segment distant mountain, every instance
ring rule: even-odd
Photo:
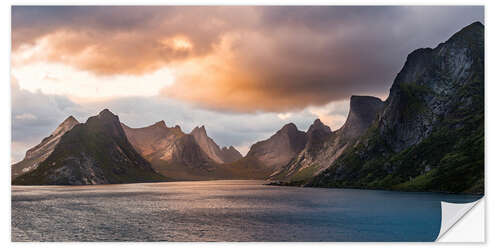
[[[164,121],[160,121],[150,126],[142,128],[131,128],[124,124],[121,124],[125,133],[127,137],[130,142],[139,153],[145,158],[149,160],[153,157],[158,156],[158,152],[168,152],[172,151],[173,142],[178,139],[185,135],[179,126],[176,126],[171,128],[167,127]]]
[[[253,144],[250,149],[245,158],[254,160],[269,169],[275,170],[284,166],[300,152],[305,147],[306,141],[306,133],[298,130],[295,124],[288,123],[268,139]]]
[[[354,143],[347,147],[341,155],[324,171],[306,185],[317,187],[345,187],[390,189],[397,190],[484,193],[484,26],[477,21],[452,36],[449,40],[433,49],[429,48],[415,50],[409,55],[403,68],[397,75],[383,109],[367,131]]]
[[[289,123],[284,126],[268,139],[253,144],[246,156],[234,162],[224,165],[227,170],[230,171],[241,178],[246,177],[252,179],[265,179],[274,173],[280,171],[305,147],[306,141],[306,133],[302,131],[299,131],[295,124]]]
[[[208,136],[204,126],[199,127],[195,127],[190,134],[193,135],[196,141],[201,148],[207,155],[211,159],[218,164],[227,163],[233,162],[242,158],[241,154],[233,147],[227,148],[223,152],[217,144]]]
[[[122,123],[122,126],[128,139],[137,151],[146,159],[151,162],[154,169],[163,175],[176,180],[195,180],[202,179],[208,170],[215,168],[216,164],[201,148],[193,135],[184,133],[179,126],[171,127],[167,127],[164,121],[162,121],[150,126],[142,128],[131,128]]]
[[[223,147],[221,150],[221,156],[224,161],[224,162],[229,163],[237,161],[243,158],[243,157],[239,151],[235,148],[232,146],[228,147]]]
[[[318,119],[310,126],[306,134],[307,138],[306,146],[286,167],[270,176],[270,179],[303,183],[311,179],[328,167],[343,153],[346,148],[354,144],[359,136],[365,133],[383,107],[383,102],[379,99],[375,97],[365,96],[352,96],[350,100],[350,110],[345,124],[339,129],[333,132]]]
[[[73,116],[69,116],[47,137],[42,140],[41,143],[32,148],[27,151],[25,156],[23,160],[17,163],[12,165],[12,180],[22,174],[35,170],[41,162],[42,162],[51,154],[63,135],[70,130],[79,123]]]
[[[166,126],[165,122],[161,121],[153,125],[142,128],[131,128],[122,123],[122,125],[127,137],[136,150],[146,159],[150,162],[155,170],[170,179],[177,180],[203,180],[227,178],[236,178],[239,176],[232,176],[229,171],[224,171],[223,163],[236,161],[242,157],[235,148],[222,150],[219,147],[207,134],[204,126],[197,127],[189,134],[184,133],[179,126],[170,128]]]
[[[127,139],[117,116],[105,109],[96,116],[90,117],[86,123],[74,125],[71,129],[62,135],[49,156],[39,164],[38,168],[19,176],[13,180],[13,185],[73,185],[96,184],[126,183],[139,182],[163,181],[167,179],[154,171],[151,166],[132,146]],[[74,120],[68,123],[73,124]]]

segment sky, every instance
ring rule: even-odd
[[[106,107],[118,115],[122,122],[132,127],[144,127],[163,119],[168,126],[180,125],[187,134],[196,126],[205,125],[208,134],[221,146],[233,145],[245,154],[253,143],[267,138],[287,123],[293,122],[302,130],[306,130],[317,117],[333,129],[339,129],[347,118],[350,95],[370,95],[385,99],[396,75],[402,67],[408,54],[418,48],[435,47],[465,26],[476,21],[484,22],[484,8],[475,6],[317,6],[313,7],[301,6],[207,6],[203,7],[191,6],[13,6],[12,11],[11,79],[12,113],[12,162],[22,160],[27,149],[37,144],[48,135],[70,114],[82,122]]]

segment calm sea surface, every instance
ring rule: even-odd
[[[12,186],[12,241],[19,241],[432,241],[439,235],[441,214],[440,202],[469,202],[477,200],[479,196],[344,189],[326,189],[267,186],[260,181],[202,181],[198,182],[175,182],[165,183],[83,186]]]

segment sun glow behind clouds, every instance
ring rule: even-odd
[[[189,39],[185,37],[181,36],[175,36],[177,37],[163,39],[160,41],[163,46],[176,50],[190,50],[194,47],[193,46]]]
[[[77,70],[69,66],[56,63],[44,63],[40,62],[16,67],[12,67],[12,74],[18,81],[21,88],[34,92],[39,90],[45,94],[52,94],[63,95],[82,100],[102,99],[133,96],[154,96],[158,94],[161,89],[172,84],[174,80],[171,70],[167,68],[160,69],[152,73],[140,76],[130,75],[98,76],[88,72]]]

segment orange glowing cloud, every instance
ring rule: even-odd
[[[41,64],[61,64],[80,72],[87,72],[93,84],[98,81],[105,85],[109,76],[129,81],[146,76],[163,75],[154,72],[169,72],[174,79],[164,86],[154,76],[155,82],[137,81],[137,88],[159,88],[161,96],[189,102],[202,107],[235,112],[252,112],[265,111],[286,112],[346,99],[353,94],[386,94],[395,75],[403,63],[406,55],[414,48],[434,45],[432,41],[443,41],[451,33],[473,21],[467,19],[482,18],[483,8],[420,7],[410,8],[386,7],[266,7],[243,6],[223,7],[167,7],[155,6],[97,7],[93,6],[65,7],[18,7],[12,9],[12,67],[14,72],[27,72],[20,68]],[[130,91],[130,86],[121,89],[115,80],[103,93]],[[434,13],[429,21],[433,25],[424,25],[414,17],[430,12]],[[58,94],[72,91],[71,78],[60,88]],[[48,71],[43,76],[63,74]],[[23,77],[18,75],[22,86],[30,85],[22,82]],[[86,80],[80,79],[78,84],[84,84]]]
[[[79,69],[89,71],[99,75],[123,74],[140,75],[150,73],[159,69],[171,61],[189,57],[193,49],[193,45],[187,39],[178,37],[168,38],[162,38],[138,36],[132,32],[122,32],[109,34],[95,33],[89,31],[83,32],[67,30],[55,31],[37,39],[33,45],[23,45],[13,52],[13,61],[14,65],[31,63],[43,61],[46,62],[56,62],[74,66]]]

